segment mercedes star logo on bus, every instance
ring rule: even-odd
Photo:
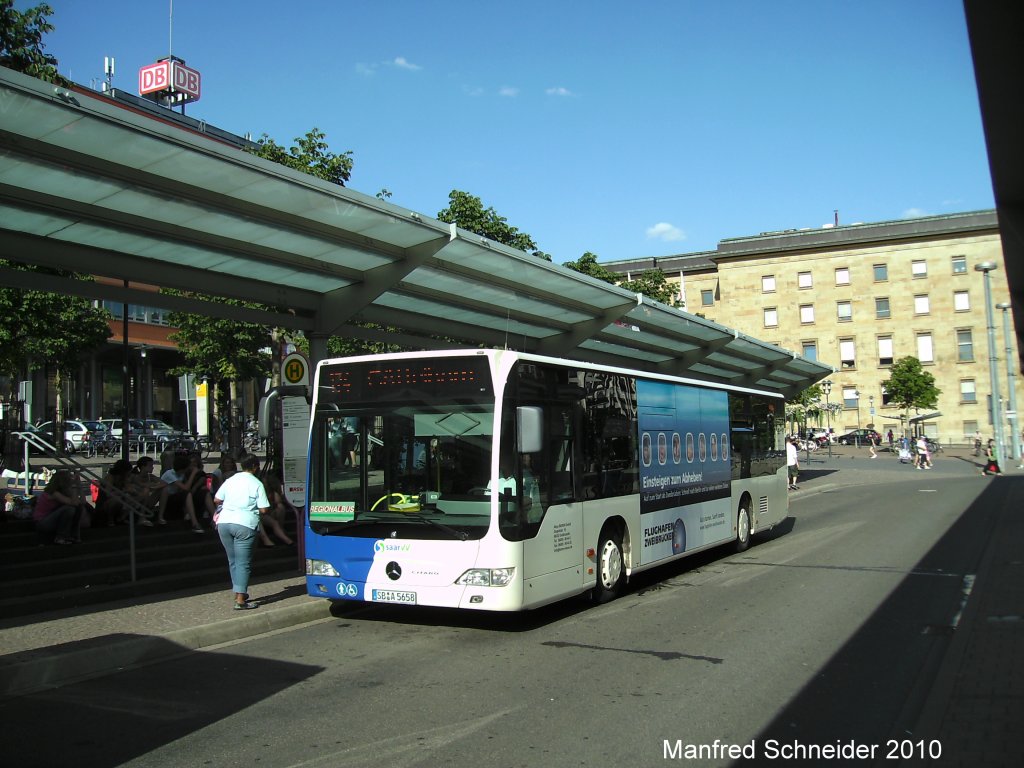
[[[402,572],[401,568],[397,562],[392,561],[386,565],[385,572],[389,579],[394,580],[398,580],[400,577]]]

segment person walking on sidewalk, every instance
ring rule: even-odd
[[[217,491],[215,497],[221,505],[217,523],[217,531],[226,553],[235,601],[234,610],[244,610],[256,608],[258,604],[249,600],[248,590],[251,567],[252,551],[258,536],[257,531],[261,515],[267,514],[270,506],[264,485],[255,474],[259,467],[259,458],[251,454],[241,459],[240,466],[241,471],[227,478]]]
[[[1002,473],[995,455],[994,439],[989,439],[985,453],[986,459],[986,463],[982,472],[983,475],[1001,475]]]
[[[797,481],[799,470],[799,454],[794,437],[788,437],[786,446],[787,456],[787,468],[789,481],[788,490],[797,490]]]
[[[917,455],[918,455],[917,468],[920,469],[930,470],[932,466],[931,456],[925,436],[922,434],[917,439],[916,443]]]

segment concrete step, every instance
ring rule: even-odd
[[[136,581],[132,582],[128,530],[125,526],[82,530],[83,544],[64,546],[42,543],[29,520],[0,524],[0,619],[62,608],[89,605],[140,595],[218,584],[229,590],[230,584],[225,553],[216,532],[208,527],[205,534],[195,534],[181,521],[170,521],[168,525],[136,529],[135,554]],[[256,547],[253,560],[253,575],[299,573],[300,561],[296,547],[278,544],[272,548]],[[285,528],[294,539],[294,522]]]
[[[210,585],[222,586],[227,600],[231,590],[226,560],[219,567],[186,571],[177,574],[143,578],[111,584],[83,585],[76,588],[56,591],[38,595],[27,595],[0,600],[0,617],[5,618],[27,617],[33,614],[63,609],[86,607],[139,596],[172,594],[177,591]],[[285,556],[261,557],[253,561],[252,577],[301,575],[293,550]]]

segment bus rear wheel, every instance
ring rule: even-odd
[[[609,601],[620,595],[625,582],[625,573],[621,534],[612,526],[602,531],[597,552],[597,582],[592,593],[594,603],[604,603]]]
[[[749,548],[751,537],[751,525],[750,502],[746,499],[741,502],[737,515],[737,538],[735,542],[735,548],[736,552],[742,552]]]

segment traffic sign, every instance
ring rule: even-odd
[[[309,366],[305,356],[298,352],[294,352],[286,356],[282,364],[281,372],[282,378],[282,383],[289,385],[297,385],[308,386],[310,382],[309,375]]]

